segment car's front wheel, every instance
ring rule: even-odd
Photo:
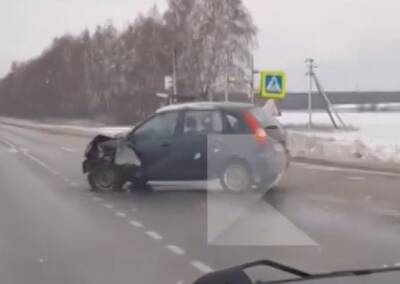
[[[105,164],[97,167],[92,170],[88,173],[88,180],[91,187],[93,191],[120,191],[125,182],[122,178],[121,174],[115,167]]]
[[[251,189],[253,180],[251,172],[246,164],[240,161],[232,161],[225,166],[221,174],[220,179],[222,185],[224,189],[229,191],[236,192],[241,192],[246,190]]]

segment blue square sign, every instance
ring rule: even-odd
[[[268,99],[282,99],[285,97],[286,93],[286,76],[284,72],[282,71],[262,71],[261,74],[261,84],[260,89],[261,97]]]

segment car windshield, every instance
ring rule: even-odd
[[[31,284],[193,283],[203,275],[245,263],[266,259],[309,273],[400,267],[400,16],[400,2],[394,0],[84,0],[1,0],[0,13],[0,235],[0,284]],[[287,279],[290,275],[262,267],[251,272],[253,282]]]

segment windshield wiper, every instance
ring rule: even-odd
[[[253,284],[252,280],[247,275],[244,270],[259,266],[267,266],[296,276],[296,278],[276,281],[257,281],[256,284],[272,284],[289,283],[311,279],[333,278],[342,277],[361,276],[379,273],[383,273],[396,271],[400,271],[400,267],[396,267],[372,269],[342,271],[326,273],[316,274],[311,274],[295,268],[269,260],[262,260],[253,262],[237,266],[208,274],[197,280],[194,284]]]
[[[361,270],[357,270],[339,271],[326,273],[316,274],[311,274],[310,276],[302,278],[303,279],[289,279],[285,280],[273,281],[257,282],[260,284],[273,284],[288,283],[297,282],[301,280],[310,279],[321,279],[328,278],[349,277],[370,275],[378,273],[384,273],[391,272],[400,271],[400,267],[390,267],[388,268],[367,269]]]
[[[260,266],[265,266],[273,268],[293,275],[302,278],[307,278],[311,276],[311,274],[286,265],[281,264],[270,260],[261,260],[254,262],[248,263],[223,270],[211,273],[204,276],[197,280],[194,284],[253,284],[252,280],[248,277],[244,270],[255,267]]]

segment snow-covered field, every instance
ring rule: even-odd
[[[315,129],[309,131],[306,126],[308,121],[308,114],[304,112],[284,112],[279,119],[282,123],[288,127],[291,135],[291,146],[295,155],[306,155],[320,156],[344,161],[349,159],[396,163],[400,163],[400,112],[381,112],[341,113],[340,115],[350,130],[343,130],[337,131],[332,129],[328,115],[325,113],[314,113],[313,118]]]

